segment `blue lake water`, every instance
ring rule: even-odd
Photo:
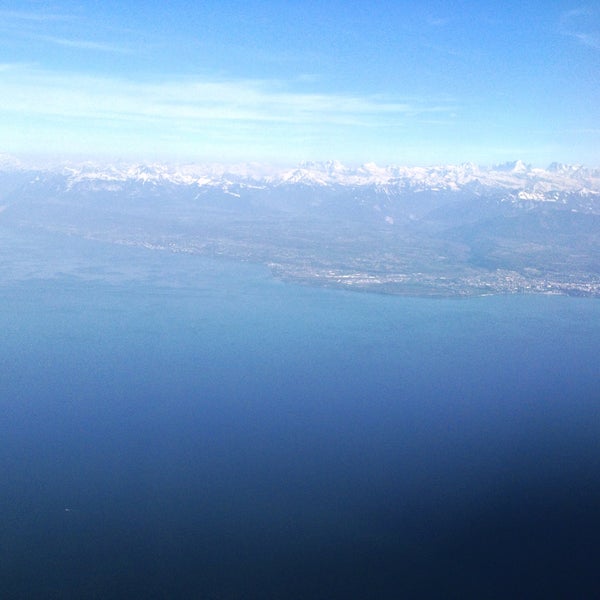
[[[6,269],[0,288],[0,515],[0,596],[4,598],[219,598],[578,597],[600,590],[600,407],[600,301],[542,296],[487,297],[464,300],[404,298],[303,287],[278,282],[262,267],[70,240],[65,247],[38,250],[41,255],[1,253]]]

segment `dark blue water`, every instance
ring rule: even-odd
[[[587,597],[600,590],[600,405],[600,302],[558,297],[493,297],[465,300],[431,300],[348,293],[281,284],[261,268],[144,251],[92,246],[51,273],[23,269],[0,287],[0,597],[5,598],[365,598],[434,597],[442,598]]]

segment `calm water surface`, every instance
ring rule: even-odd
[[[2,255],[8,266],[0,288],[0,513],[0,596],[7,598],[210,598],[587,597],[600,588],[600,404],[600,302],[560,297],[490,297],[460,301],[399,298],[286,285],[274,280],[260,267],[71,241],[51,257],[52,269],[39,260]]]

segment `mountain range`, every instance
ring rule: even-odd
[[[378,185],[390,186],[399,190],[455,190],[477,187],[481,189],[494,188],[517,191],[541,200],[554,198],[552,194],[574,192],[585,194],[600,194],[600,168],[592,169],[577,165],[553,163],[545,169],[532,167],[519,160],[489,167],[481,167],[472,163],[428,167],[384,166],[368,163],[355,167],[346,166],[335,160],[323,162],[305,162],[294,168],[281,168],[255,163],[233,165],[211,164],[194,164],[182,165],[117,163],[110,165],[90,162],[41,167],[28,166],[9,156],[0,156],[0,172],[25,172],[42,174],[60,174],[72,185],[95,181],[108,183],[139,182],[155,185],[169,183],[179,185],[212,186],[244,185],[249,186],[275,186],[289,184],[355,186],[359,187]]]
[[[251,163],[236,165],[197,165],[66,163],[49,166],[28,165],[8,156],[0,156],[0,228],[35,235],[41,232],[168,251],[205,254],[266,264],[278,278],[304,283],[399,294],[458,295],[525,292],[600,295],[600,169],[554,163],[544,170],[517,161],[484,168],[473,164],[421,167],[363,165],[351,168],[336,161],[303,163],[291,169]]]

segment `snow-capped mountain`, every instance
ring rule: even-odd
[[[544,170],[518,161],[484,168],[471,163],[425,167],[363,165],[350,167],[336,161],[303,163],[294,168],[278,168],[257,164],[224,165],[102,164],[90,163],[36,167],[0,158],[0,230],[51,234],[159,250],[218,256],[267,264],[278,277],[308,283],[396,293],[450,295],[527,292],[600,296],[600,170],[554,163]]]
[[[50,168],[29,168],[9,157],[0,156],[0,171],[35,171],[39,177],[62,176],[68,189],[87,184],[110,186],[127,183],[134,183],[152,186],[166,185],[224,188],[234,185],[245,187],[276,187],[293,185],[312,186],[334,186],[355,187],[380,186],[396,192],[479,190],[483,194],[492,190],[507,192],[507,196],[523,200],[556,200],[558,194],[564,193],[588,195],[600,195],[600,169],[590,169],[577,165],[552,164],[546,169],[532,167],[519,160],[490,167],[481,167],[471,163],[426,167],[384,166],[368,163],[356,167],[346,166],[338,161],[306,162],[290,169],[272,167],[255,163],[232,165],[210,164],[173,166],[164,164],[124,164],[105,165],[88,162],[81,164],[67,164]]]

